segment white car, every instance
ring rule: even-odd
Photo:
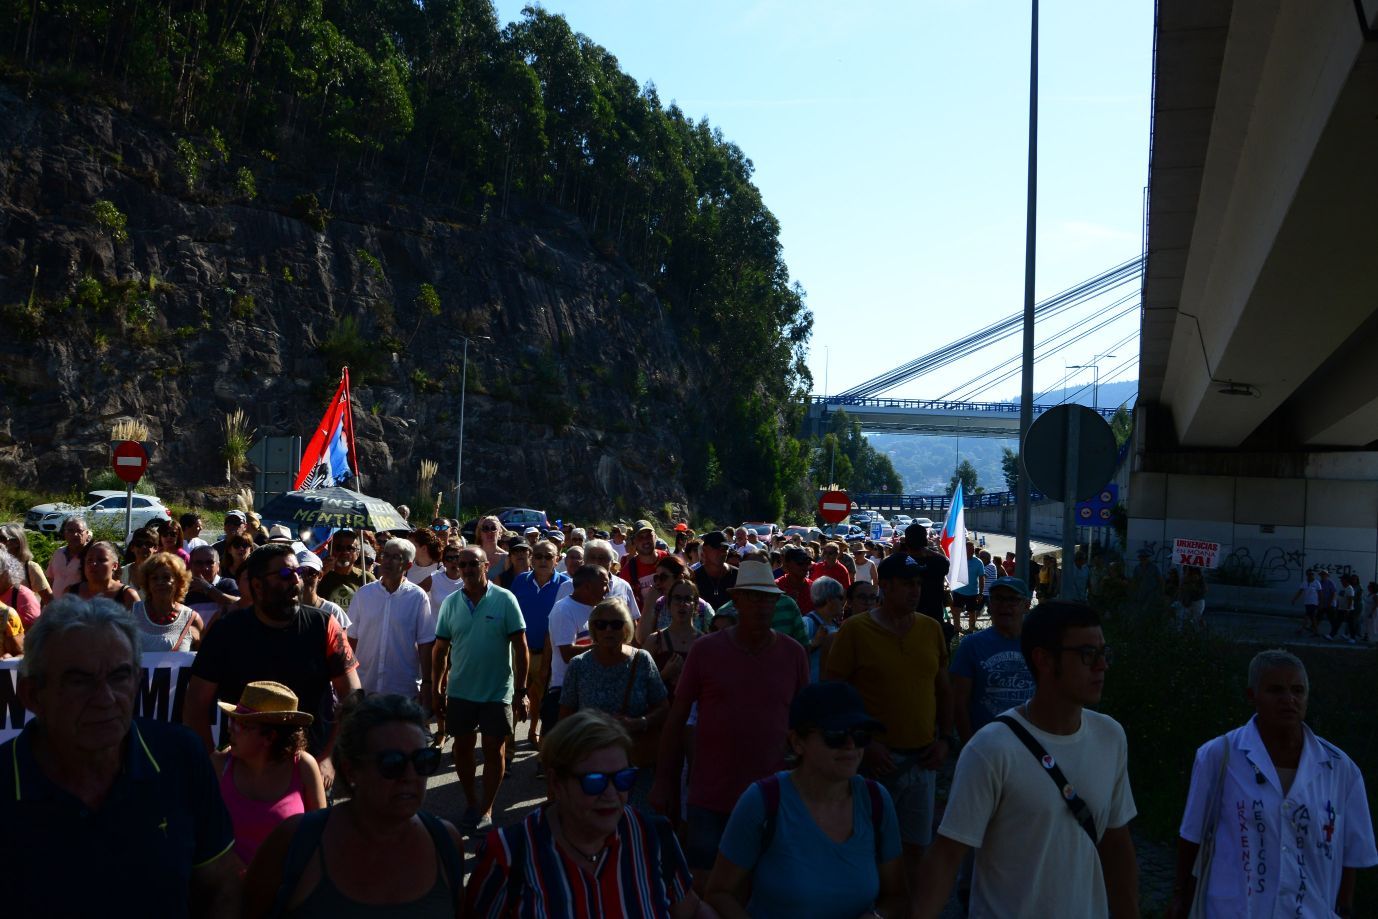
[[[91,528],[123,530],[127,505],[125,491],[102,490],[88,493],[91,504],[85,507],[62,503],[54,503],[35,506],[28,511],[24,524],[25,528],[52,535],[59,534],[65,521],[72,516],[83,517]],[[135,493],[132,499],[132,523],[135,530],[157,520],[171,520],[171,514],[157,497]]]
[[[896,529],[902,529],[914,522],[913,518],[909,515],[905,514],[896,514],[892,519],[893,524]]]

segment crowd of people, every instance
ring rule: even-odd
[[[662,539],[649,519],[603,531],[571,526],[510,532],[493,515],[478,520],[472,544],[444,517],[405,533],[340,529],[314,552],[288,531],[233,511],[213,544],[194,513],[135,535],[123,549],[93,538],[81,518],[70,519],[46,572],[29,557],[22,527],[0,529],[0,624],[19,663],[19,699],[34,717],[0,753],[0,862],[25,882],[10,888],[15,914],[76,915],[107,909],[116,888],[156,915],[343,916],[371,912],[423,916],[939,916],[953,892],[972,917],[1137,916],[1139,898],[1125,732],[1096,710],[1113,658],[1092,604],[1040,595],[1047,564],[1028,582],[1014,576],[1013,562],[969,545],[966,587],[948,591],[949,561],[917,523],[893,541],[764,539],[745,527],[697,534],[681,521]],[[1246,676],[1256,717],[1198,752],[1183,826],[1175,916],[1348,915],[1355,870],[1378,863],[1362,777],[1348,757],[1305,727],[1306,668],[1287,652],[1262,652]],[[178,725],[133,717],[143,653],[194,650]],[[548,799],[520,820],[505,821],[496,806],[524,722]],[[426,779],[452,766],[463,796],[462,811],[434,816],[424,808]],[[937,804],[937,772],[957,757],[945,809]],[[57,878],[72,863],[90,872],[77,885]]]

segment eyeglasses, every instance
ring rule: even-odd
[[[869,745],[871,738],[870,732],[860,728],[845,730],[819,731],[825,745],[831,749],[844,749],[849,738],[857,748],[863,748]]]
[[[433,524],[431,528],[438,532],[443,532],[448,531],[449,527],[447,524]]]
[[[410,763],[416,774],[423,777],[434,775],[439,769],[443,760],[443,754],[440,749],[433,747],[422,747],[409,754],[395,749],[384,750],[375,755],[374,763],[380,776],[389,780],[396,780],[404,775],[406,765]]]
[[[608,620],[593,620],[589,622],[589,626],[596,630],[610,630],[615,628],[622,629],[625,624],[622,620]]]
[[[1098,647],[1090,645],[1082,646],[1060,647],[1060,651],[1077,653],[1083,665],[1093,668],[1102,658],[1108,666],[1113,662],[1113,650],[1108,644]]]
[[[639,771],[637,767],[628,767],[612,773],[594,772],[571,776],[579,781],[582,790],[586,795],[593,796],[602,795],[610,781],[618,792],[629,792],[634,785]]]
[[[300,578],[300,572],[298,567],[286,566],[276,571],[272,572],[285,580],[290,580]]]
[[[495,531],[499,528],[495,525],[487,524],[480,527],[482,531]]]

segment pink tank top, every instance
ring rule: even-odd
[[[220,789],[224,803],[231,818],[235,836],[235,851],[246,867],[250,864],[257,850],[277,825],[289,817],[305,812],[301,789],[299,758],[294,757],[294,766],[290,787],[283,797],[275,801],[260,801],[245,797],[236,787],[233,776],[235,758],[230,754],[220,777]]]

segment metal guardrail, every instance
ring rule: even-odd
[[[928,510],[945,512],[950,507],[951,497],[946,495],[893,494],[885,493],[862,493],[849,495],[860,509],[871,508],[902,511],[923,511]],[[1003,491],[982,493],[967,496],[964,503],[967,508],[1015,506],[1017,497],[1015,492]],[[1037,491],[1031,491],[1031,499],[1035,501],[1045,500],[1045,496]]]
[[[896,408],[918,411],[941,411],[971,414],[987,413],[1018,414],[1021,406],[1016,402],[963,402],[959,401],[871,398],[844,396],[810,396],[811,404],[827,407]],[[1108,419],[1114,415],[1118,408],[1098,408],[1093,410]],[[1039,414],[1057,405],[1036,404],[1032,407],[1034,414]]]

